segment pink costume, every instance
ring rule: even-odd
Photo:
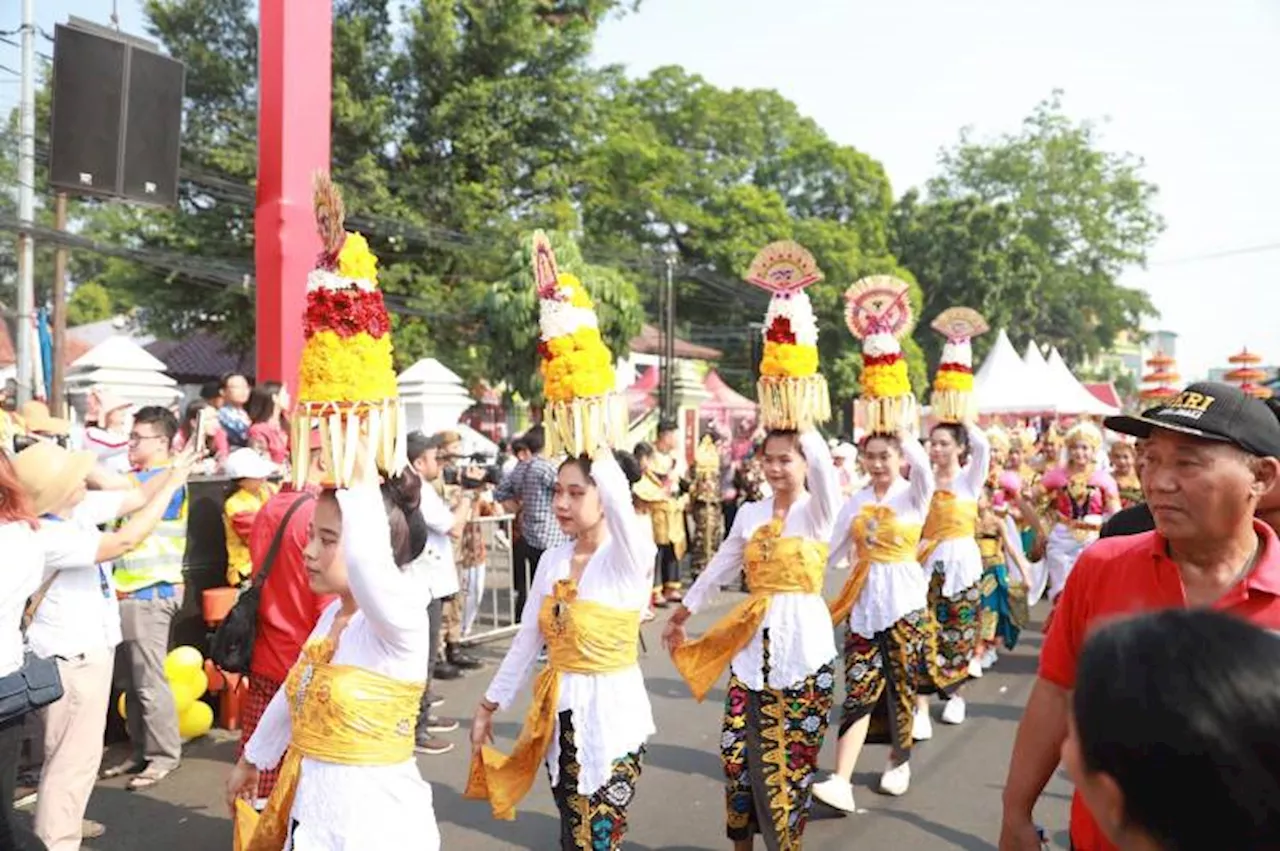
[[[1096,469],[1086,477],[1071,475],[1066,468],[1056,468],[1045,475],[1041,482],[1049,497],[1051,506],[1056,513],[1056,522],[1048,536],[1045,559],[1048,567],[1050,599],[1055,599],[1061,593],[1076,559],[1087,546],[1098,538],[1102,523],[1110,510],[1109,506],[1118,498],[1118,486],[1109,473]]]

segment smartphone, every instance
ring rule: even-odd
[[[195,433],[195,443],[197,459],[202,459],[208,455],[208,438],[212,435],[216,420],[216,410],[211,407],[201,408],[198,414]]]

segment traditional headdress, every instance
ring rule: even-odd
[[[1084,442],[1096,451],[1102,444],[1103,438],[1102,433],[1096,425],[1086,420],[1081,420],[1072,426],[1065,435],[1065,444],[1068,446],[1076,442]]]
[[[719,472],[721,464],[720,452],[715,440],[711,435],[704,435],[695,451],[695,472],[713,474]]]
[[[760,366],[758,393],[764,427],[768,429],[797,429],[825,422],[830,418],[830,404],[826,379],[818,372],[817,323],[805,288],[823,279],[811,253],[795,242],[780,240],[758,251],[744,279],[772,294],[765,318],[763,357]]]
[[[917,409],[899,339],[909,333],[913,321],[908,285],[899,279],[883,275],[860,279],[846,291],[846,320],[851,333],[862,342],[863,368],[861,379],[868,434],[896,434],[904,424],[915,419]]]
[[[1022,426],[1015,429],[1012,434],[1012,440],[1018,443],[1025,453],[1035,449],[1039,439],[1039,436],[1034,428],[1027,426]]]
[[[377,288],[377,261],[362,234],[345,232],[342,194],[325,173],[315,178],[314,205],[323,248],[315,269],[308,275],[304,324],[305,342],[300,362],[297,412],[292,421],[291,449],[294,484],[300,487],[306,480],[310,464],[311,428],[318,428],[328,473],[323,484],[342,488],[351,484],[357,459],[363,457],[366,470],[376,467],[385,472],[400,470],[407,462],[405,443],[406,433],[392,357],[390,323],[381,292]]]
[[[544,418],[550,454],[591,455],[601,446],[617,446],[623,442],[626,421],[619,409],[620,401],[614,392],[616,382],[613,359],[601,336],[594,304],[578,277],[559,271],[550,241],[544,232],[538,231],[532,236],[531,259],[540,312],[539,318],[541,367],[546,404]]]
[[[939,366],[934,378],[931,402],[933,416],[943,423],[963,423],[972,420],[976,414],[973,396],[974,379],[973,375],[971,339],[989,330],[986,322],[980,314],[970,308],[956,307],[942,311],[930,326],[946,337]]]
[[[1011,447],[1011,437],[1008,431],[998,424],[992,424],[986,431],[986,437],[993,450],[1000,451],[1008,451]]]

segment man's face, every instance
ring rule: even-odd
[[[440,466],[457,466],[462,457],[462,445],[460,441],[456,441],[443,445],[438,451],[437,459]]]
[[[136,468],[144,468],[168,457],[169,451],[169,441],[157,423],[135,423],[130,431],[128,455],[130,464]]]
[[[1238,528],[1241,518],[1252,516],[1259,497],[1267,488],[1259,483],[1252,459],[1242,451],[1228,444],[1157,429],[1144,447],[1141,482],[1158,530],[1172,542],[1228,537]]]
[[[242,408],[247,402],[250,394],[250,387],[247,378],[237,375],[229,377],[223,390],[223,396],[226,402]]]
[[[426,450],[413,461],[413,467],[424,480],[433,481],[440,476],[440,467],[437,449],[432,448]]]

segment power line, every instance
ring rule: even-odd
[[[1280,250],[1280,241],[1258,245],[1227,249],[1165,260],[1152,261],[1149,265],[1153,267],[1186,264],[1244,255],[1270,252]]]

